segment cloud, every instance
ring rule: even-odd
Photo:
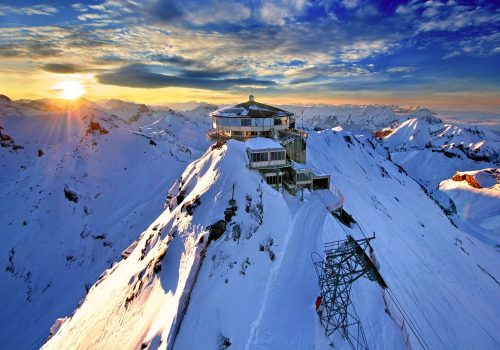
[[[342,4],[345,8],[350,9],[356,8],[358,5],[359,4],[359,0],[342,0]]]
[[[172,86],[200,89],[237,91],[251,84],[269,92],[305,89],[324,91],[328,89],[386,87],[391,83],[403,89],[413,86],[404,79],[414,69],[428,77],[419,87],[443,78],[441,62],[469,67],[474,63],[472,57],[483,60],[493,66],[495,57],[500,53],[500,37],[495,17],[499,12],[483,2],[474,7],[440,1],[411,1],[397,7],[393,1],[389,10],[382,2],[369,6],[367,0],[347,1],[322,1],[319,7],[315,1],[259,0],[207,0],[202,3],[194,0],[106,0],[97,2],[72,4],[72,19],[64,15],[59,26],[4,28],[0,31],[0,54],[3,68],[25,62],[28,70],[36,67],[66,74],[90,67],[99,67],[98,80],[105,84],[150,88]],[[467,78],[478,81],[480,73],[475,69]],[[458,67],[452,65],[446,75],[452,70],[459,71]]]
[[[62,54],[62,50],[56,47],[54,47],[40,43],[29,41],[22,44],[0,45],[0,57],[19,58],[24,58],[28,57],[33,58],[41,58],[54,57],[58,56]]]
[[[259,12],[260,19],[263,23],[267,24],[284,26],[284,25],[295,17],[301,14],[305,8],[307,3],[302,0],[277,0],[273,1],[263,1],[260,7]]]
[[[191,24],[197,26],[201,26],[213,24],[244,24],[251,16],[252,12],[250,8],[244,4],[238,2],[226,0],[212,0],[204,2],[205,6],[200,8],[199,3],[191,1],[184,1],[182,6],[185,19]]]
[[[71,74],[84,72],[89,70],[86,68],[70,63],[49,63],[41,66],[41,69],[48,72],[63,74]]]
[[[458,42],[448,43],[443,46],[448,52],[443,58],[447,59],[450,58],[460,56],[485,57],[497,55],[500,51],[500,32],[494,32],[490,33],[486,33],[482,35],[465,35]]]
[[[385,70],[390,73],[401,73],[403,74],[410,73],[416,70],[416,68],[415,67],[407,66],[398,66],[394,67],[391,67]]]
[[[4,5],[0,5],[0,16],[5,16],[9,14],[24,15],[30,16],[37,15],[41,15],[50,16],[56,14],[59,10],[53,6],[49,5],[36,5],[24,7],[16,7]]]
[[[166,22],[168,23],[175,19],[180,18],[183,14],[179,8],[173,1],[167,0],[150,0],[144,2],[145,4],[143,8],[144,12],[150,17],[155,20],[161,22]]]
[[[98,81],[102,84],[141,88],[181,87],[211,90],[226,90],[238,86],[272,86],[276,84],[274,81],[253,79],[254,78],[233,78],[215,79],[206,77],[194,76],[178,76],[152,72],[150,68],[142,65],[129,65],[111,72],[99,74],[97,77]]]
[[[452,0],[445,1],[431,0],[424,2],[413,0],[407,4],[401,5],[397,8],[396,13],[403,16],[411,17],[416,26],[417,32],[446,31],[456,31],[470,27],[479,27],[485,25],[499,26],[500,20],[500,10],[487,2],[475,4],[458,4]]]
[[[151,59],[158,62],[163,63],[169,63],[177,65],[185,66],[189,66],[193,65],[197,61],[190,59],[186,58],[176,55],[156,55],[156,54],[151,56]]]

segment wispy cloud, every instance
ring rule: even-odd
[[[499,9],[490,2],[480,1],[466,3],[440,0],[397,2],[371,2],[367,0],[318,1],[314,0],[143,0],[115,0],[83,1],[57,8],[49,4],[22,7],[0,6],[1,12],[15,15],[16,20],[0,30],[0,68],[16,67],[41,73],[76,74],[89,72],[96,75],[96,83],[141,88],[179,87],[231,93],[253,86],[263,93],[275,94],[297,92],[301,89],[322,94],[332,91],[378,91],[382,89],[403,92],[452,90],[457,87],[441,84],[443,80],[471,89],[487,88],[500,91],[499,83],[494,81],[495,74],[500,74],[497,61],[500,54]],[[33,17],[39,11],[46,16]]]
[[[4,5],[0,5],[0,16],[5,16],[9,14],[24,15],[30,16],[39,15],[51,16],[57,13],[58,9],[51,5],[38,4],[40,5],[27,6],[25,7],[17,7]]]

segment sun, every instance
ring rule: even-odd
[[[77,81],[63,81],[58,83],[54,86],[54,90],[58,92],[60,98],[73,100],[80,97],[85,93],[85,89],[81,82]]]

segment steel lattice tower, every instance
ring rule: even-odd
[[[353,349],[368,349],[366,338],[359,318],[350,298],[350,293],[353,282],[364,276],[380,284],[383,288],[387,288],[386,284],[367,254],[365,250],[369,247],[369,243],[374,237],[356,240],[349,234],[345,240],[326,243],[324,252],[325,256],[324,261],[318,253],[313,253],[312,258],[321,292],[323,307],[323,313],[319,316],[327,336],[331,335],[334,331],[339,330],[341,334],[349,343]]]

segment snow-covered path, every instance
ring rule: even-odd
[[[315,337],[320,326],[314,307],[314,301],[320,289],[315,292],[317,281],[310,258],[311,251],[321,251],[323,243],[322,232],[325,221],[334,220],[315,196],[310,196],[309,200],[302,205],[296,214],[287,235],[283,250],[284,254],[273,268],[270,274],[263,302],[257,318],[252,324],[251,332],[245,349],[296,349],[312,348],[324,349],[328,344],[326,339],[321,332],[321,337]],[[305,237],[307,235],[314,237]]]

